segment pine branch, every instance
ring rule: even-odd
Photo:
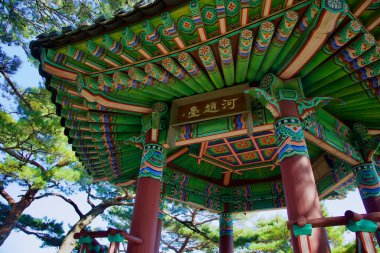
[[[0,182],[0,195],[7,201],[10,206],[13,206],[16,202],[5,190],[4,185],[3,187],[3,182]]]
[[[90,194],[88,194],[87,197],[87,202],[92,208],[95,207],[95,204],[91,201]]]
[[[31,106],[18,90],[15,84],[10,78],[7,73],[2,70],[0,70],[0,72],[5,79],[8,83],[17,96],[18,96],[29,109],[29,110],[33,110]]]
[[[172,215],[171,214],[171,213],[164,211],[165,214],[176,221],[180,223],[192,231],[198,234],[207,240],[214,244],[217,244],[217,242],[213,240],[213,239],[208,236],[207,235],[192,224],[192,222],[187,221],[183,221]]]
[[[88,184],[88,186],[84,186],[85,191],[87,194],[87,202],[93,209],[95,206],[95,205],[91,200],[91,198],[97,199],[97,197],[92,195],[91,192],[91,188]]]
[[[45,167],[40,164],[36,161],[34,160],[30,160],[30,156],[29,158],[23,156],[19,154],[13,150],[8,148],[2,147],[0,145],[0,151],[2,151],[8,154],[13,157],[22,162],[29,163],[35,166],[41,170],[41,171],[46,172],[46,171]]]
[[[65,167],[73,163],[73,161],[61,161],[63,162],[59,162],[54,165],[54,167],[59,168]]]
[[[56,237],[52,237],[50,234],[37,232],[29,230],[25,227],[20,224],[21,223],[16,223],[16,228],[25,233],[26,234],[30,235],[34,235],[40,239],[49,240],[54,240],[58,239]]]
[[[84,216],[84,215],[80,210],[78,206],[75,202],[68,198],[58,193],[46,193],[39,196],[35,197],[35,199],[39,199],[50,196],[55,196],[60,198],[72,206],[76,212],[79,216],[81,218],[85,217]]]
[[[131,199],[131,197],[130,195],[126,193],[126,194],[122,196],[118,196],[110,200],[107,200],[103,201],[100,205],[108,206],[119,205],[133,206],[133,203],[129,202],[126,202],[126,200]]]
[[[195,225],[199,226],[197,225],[203,225],[203,224],[211,222],[220,219],[218,218],[209,218],[211,219],[203,220],[205,221],[195,223]]]

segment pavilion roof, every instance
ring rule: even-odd
[[[40,60],[42,73],[47,79],[47,87],[51,90],[67,136],[80,160],[97,180],[108,180],[121,185],[128,185],[136,179],[142,153],[141,145],[144,134],[144,117],[149,113],[154,102],[161,101],[171,104],[171,100],[248,83],[257,87],[271,81],[267,73],[272,73],[282,79],[300,78],[306,97],[326,96],[340,99],[343,103],[333,103],[318,112],[316,121],[324,128],[323,137],[311,131],[308,146],[311,158],[314,164],[318,190],[322,196],[335,196],[342,193],[338,185],[353,186],[350,166],[361,161],[350,134],[354,123],[361,122],[369,129],[368,135],[380,134],[380,109],[379,96],[380,48],[378,44],[380,37],[380,1],[350,1],[343,6],[341,1],[244,0],[186,1],[165,0],[138,7],[129,12],[120,12],[110,19],[99,19],[93,24],[42,35],[30,45],[34,57]],[[275,143],[272,114],[254,99],[252,121],[254,132],[247,136],[247,118],[232,116],[181,126],[175,146],[169,148],[168,165],[164,172],[164,194],[168,197],[218,211],[223,210],[222,202],[229,203],[228,208],[237,212],[257,209],[283,207],[284,199]],[[206,138],[211,132],[214,136],[227,133],[232,134],[215,140]],[[159,142],[168,147],[166,135],[161,134]],[[330,171],[332,165],[340,167],[335,171]],[[231,175],[227,185],[225,175]],[[162,125],[162,133],[168,128]],[[336,154],[326,155],[333,150]]]

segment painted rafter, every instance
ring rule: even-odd
[[[166,12],[161,15],[162,22],[164,27],[164,32],[166,32],[171,36],[172,36],[174,41],[180,49],[182,49],[186,48],[186,45],[180,35],[178,30],[177,26],[173,20],[170,15],[170,13]]]
[[[303,43],[305,37],[307,38],[311,30],[311,26],[317,17],[317,15],[320,10],[319,6],[313,3],[312,2],[303,15],[294,29],[289,38],[285,44],[281,52],[278,56],[276,60],[273,64],[270,69],[273,73],[278,73],[279,70],[283,68],[283,66],[287,66],[290,58],[294,56],[294,52],[298,51],[299,43]]]
[[[198,93],[202,93],[206,91],[199,82],[196,81],[177,61],[172,58],[168,57],[167,57],[162,60],[162,67],[164,68],[177,78],[179,80]]]
[[[142,43],[140,38],[135,34],[128,28],[126,28],[123,35],[123,40],[122,38],[121,42],[126,48],[137,51],[139,53],[145,58],[147,59],[151,59],[152,58],[152,54],[146,48]]]
[[[302,66],[311,60],[311,59],[323,45],[329,36],[330,33],[334,30],[338,23],[340,17],[343,11],[343,1],[340,1],[336,6],[329,2],[331,1],[327,1],[325,2],[327,10],[324,8],[320,14],[318,22],[316,26],[309,37],[306,43],[292,60],[292,61],[279,75],[280,78],[285,79],[289,79],[293,77],[301,70]]]
[[[272,2],[272,0],[263,0],[263,4],[262,17],[266,17],[270,14]]]
[[[132,50],[137,50],[137,48],[143,47],[141,43],[141,40],[136,37],[136,35],[134,35],[132,31],[127,29],[124,34],[124,36],[122,42],[124,44],[128,45],[131,44],[131,46],[126,46],[130,48],[133,47]],[[109,36],[104,36],[103,42],[106,46],[108,48],[112,49],[116,52],[120,54],[120,52],[125,52],[125,48],[124,50],[120,50],[120,46],[122,48],[123,46]],[[129,41],[129,44],[127,42],[125,41]],[[121,55],[117,55],[120,56],[121,58]],[[127,61],[130,62],[132,61]]]
[[[359,17],[369,6],[373,1],[374,0],[367,0],[363,1],[359,2],[359,3],[357,7],[353,12],[353,14],[355,17]]]
[[[143,24],[145,33],[143,35],[147,41],[151,42],[152,43],[160,50],[162,54],[168,54],[169,52],[168,46],[167,46],[165,42],[163,42],[159,33],[155,27],[152,24],[149,19],[147,20],[145,20]]]
[[[227,31],[226,19],[225,2],[224,0],[216,0],[216,7],[218,20],[219,30],[220,34],[225,34]]]
[[[360,23],[355,20],[353,20],[336,32],[330,37],[326,43],[319,52],[317,52],[312,61],[305,65],[302,69],[299,74],[302,77],[306,76],[309,73],[320,64],[327,59],[341,48],[345,46],[348,43],[356,36],[361,32],[361,27]]]
[[[219,30],[215,32],[213,25],[206,22],[203,13],[204,4],[199,5],[199,12],[207,39],[202,43],[197,31],[192,35],[186,34],[180,29],[178,16],[169,9],[166,26],[163,17],[152,17],[145,28],[130,27],[134,41],[123,38],[115,33],[106,34],[102,40],[96,38],[89,40],[83,44],[73,44],[71,48],[50,50],[52,55],[46,58],[42,67],[48,73],[65,80],[50,82],[56,93],[56,103],[60,104],[68,135],[75,140],[74,146],[83,161],[87,159],[89,168],[93,169],[97,176],[107,179],[114,178],[115,170],[119,169],[133,175],[133,169],[125,159],[125,147],[127,143],[119,141],[129,134],[137,135],[142,125],[137,124],[125,130],[130,125],[117,122],[107,123],[100,118],[102,130],[96,120],[84,111],[99,111],[105,115],[127,112],[142,113],[137,111],[138,107],[149,108],[155,99],[170,101],[173,97],[189,96],[191,92],[198,93],[224,87],[206,68],[198,53],[200,47],[205,46],[210,48],[211,55],[205,54],[205,58],[212,59],[219,70],[218,78],[228,85],[235,85],[229,78],[237,83],[246,82],[246,75],[238,73],[238,69],[244,74],[244,53],[250,55],[253,43],[258,41],[261,33],[256,22],[251,15],[254,10],[263,13],[262,6],[253,8],[252,5],[241,5],[237,16],[226,15],[225,1],[217,1],[220,11],[216,25]],[[333,87],[334,82],[344,82],[344,88],[331,88],[331,95],[343,95],[346,101],[345,109],[336,105],[327,106],[329,112],[358,114],[361,109],[365,109],[364,117],[371,118],[371,122],[376,122],[376,106],[372,106],[376,100],[369,100],[366,96],[372,92],[379,95],[377,65],[372,64],[378,60],[373,46],[369,46],[362,54],[353,55],[349,48],[357,38],[358,30],[351,29],[346,37],[342,36],[346,26],[341,26],[326,40],[339,46],[330,50],[326,58],[319,58],[321,62],[310,68],[305,77],[312,79],[317,76],[314,71],[317,67],[330,63],[338,51],[347,53],[349,57],[355,56],[352,61],[342,62],[343,66],[333,72],[330,76],[339,77],[332,81],[320,80],[307,84],[311,89],[322,83],[326,87]],[[301,19],[290,32],[288,38],[272,56],[273,45],[278,46],[276,39],[277,34],[282,34],[279,23],[284,23],[288,13],[279,14],[274,8],[275,16],[269,13],[269,21],[277,25],[262,62],[258,68],[260,73],[256,77],[273,70],[269,60],[275,59],[273,66],[277,64],[287,65],[279,58],[288,57],[289,50],[299,46],[300,38],[306,30],[300,29],[310,26],[311,31],[317,15],[303,10],[308,6],[304,3],[302,8],[293,8]],[[177,141],[177,146],[205,141],[223,137],[215,134],[185,142]],[[114,103],[110,108],[108,99],[137,107],[133,110],[123,108]],[[79,73],[87,77],[88,83],[82,87],[75,84]],[[143,75],[134,79],[127,75],[131,66]],[[184,48],[190,59],[187,63],[181,62],[179,55]],[[376,25],[376,18],[370,17],[363,23],[368,28]],[[326,88],[315,89],[316,96],[326,92]],[[292,8],[293,1],[284,1],[283,6]],[[151,35],[150,41],[145,41],[141,32]],[[232,54],[235,65],[231,67],[227,64]],[[127,42],[136,42],[138,47],[131,49]],[[139,42],[141,47],[151,58],[139,52]],[[247,134],[244,129],[230,135]],[[231,19],[240,19],[232,28]],[[184,86],[178,87],[180,83],[193,90],[189,93]],[[134,104],[134,98],[144,103]],[[110,173],[106,177],[102,176],[108,169]],[[207,3],[211,9],[218,6]],[[343,25],[348,25],[348,15]],[[311,61],[315,64],[317,53]],[[241,25],[245,25],[245,37]],[[362,19],[366,15],[360,15],[358,20]],[[369,78],[364,80],[363,73]],[[258,128],[267,127],[259,124]],[[195,41],[188,39],[193,36]],[[113,141],[107,142],[107,137]],[[315,143],[324,141],[318,139]],[[100,156],[105,161],[99,161]],[[232,72],[228,73],[228,66]]]
[[[281,20],[281,22],[275,32],[265,55],[265,59],[259,68],[256,78],[261,80],[261,79],[269,70],[277,59],[277,57],[281,54],[282,50],[290,37],[294,29],[299,18],[297,12],[291,10],[287,11]]]
[[[205,29],[204,26],[201,13],[200,14],[200,9],[198,0],[191,0],[189,6],[194,24],[195,24],[199,37],[201,41],[206,41],[207,39],[207,34]]]
[[[374,37],[368,33],[361,36],[351,43],[344,48],[340,53],[336,54],[326,62],[315,69],[306,76],[303,80],[305,84],[309,94],[331,82],[323,77],[318,77],[315,73],[322,71],[328,75],[332,74],[332,77],[335,78],[335,73],[338,78],[343,76],[340,74],[343,73],[345,77],[347,72],[360,71],[360,69],[365,67],[375,61],[379,59],[378,49],[374,47],[375,42]],[[318,81],[318,84],[312,87],[308,87],[316,83]]]

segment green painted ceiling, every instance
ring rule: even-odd
[[[341,15],[337,11],[340,7],[332,1],[301,1],[217,0],[213,1],[199,0],[180,4],[176,1],[158,1],[129,13],[119,13],[114,18],[72,30],[66,30],[61,34],[41,35],[38,40],[31,43],[32,55],[41,61],[42,74],[47,78],[47,87],[51,90],[67,136],[80,160],[96,180],[107,180],[120,184],[136,179],[141,157],[141,139],[144,132],[143,119],[155,101],[170,102],[174,99],[203,93],[245,83],[256,88],[267,72],[285,78],[300,78],[306,97],[327,96],[336,98],[342,101],[327,106],[316,115],[318,120],[337,149],[347,153],[346,143],[352,142],[349,133],[353,123],[362,122],[373,132],[380,130],[379,76],[380,68],[379,27],[377,23],[380,15],[378,1],[363,7],[363,1],[348,0]],[[236,212],[266,208],[284,207],[284,197],[272,130],[255,131],[252,136],[242,135],[188,145],[183,155],[169,162],[164,172],[164,192],[167,197],[219,211],[227,208]],[[336,184],[350,172],[330,169],[328,165],[316,172],[319,192],[323,193]],[[196,124],[198,137],[211,131],[228,132],[236,130],[228,118]],[[259,102],[252,101],[254,129],[273,124],[274,118]],[[329,25],[320,25],[327,12],[337,18],[331,33],[326,33],[326,39],[311,41]],[[325,151],[308,141],[310,157],[316,163]],[[224,176],[229,169],[233,170],[230,185],[223,185]],[[161,129],[160,143],[166,143],[166,126]],[[178,147],[168,150],[168,157],[180,151],[185,147]],[[295,63],[300,55],[302,63],[298,70]],[[339,194],[338,189],[329,195]],[[208,145],[203,151],[201,145]],[[353,185],[346,181],[346,186]]]

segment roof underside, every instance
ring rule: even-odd
[[[33,55],[41,61],[42,74],[46,77],[69,141],[80,160],[96,180],[107,180],[124,186],[136,179],[142,154],[141,143],[144,131],[144,115],[150,114],[153,103],[159,101],[170,103],[174,99],[196,95],[246,83],[256,87],[267,73],[272,73],[283,79],[300,78],[306,97],[337,97],[345,103],[333,103],[317,113],[315,121],[323,126],[324,135],[313,134],[325,143],[323,147],[310,137],[307,142],[319,191],[322,197],[340,195],[343,189],[336,186],[352,187],[353,183],[349,161],[360,161],[351,145],[350,128],[354,122],[363,122],[373,135],[380,133],[380,91],[379,87],[380,51],[378,44],[380,37],[380,2],[348,0],[344,7],[341,1],[302,1],[280,0],[217,0],[213,1],[199,0],[178,5],[178,1],[158,1],[129,13],[120,13],[110,20],[102,20],[96,24],[42,36],[31,44]],[[236,212],[285,206],[273,126],[274,119],[270,112],[257,101],[252,100],[253,134],[247,135],[247,119],[243,114],[180,126],[176,146],[168,150],[168,164],[164,171],[164,193],[166,197],[217,211],[229,210]],[[166,127],[162,126],[159,142],[166,146]],[[341,155],[327,156],[325,150],[334,150]]]

